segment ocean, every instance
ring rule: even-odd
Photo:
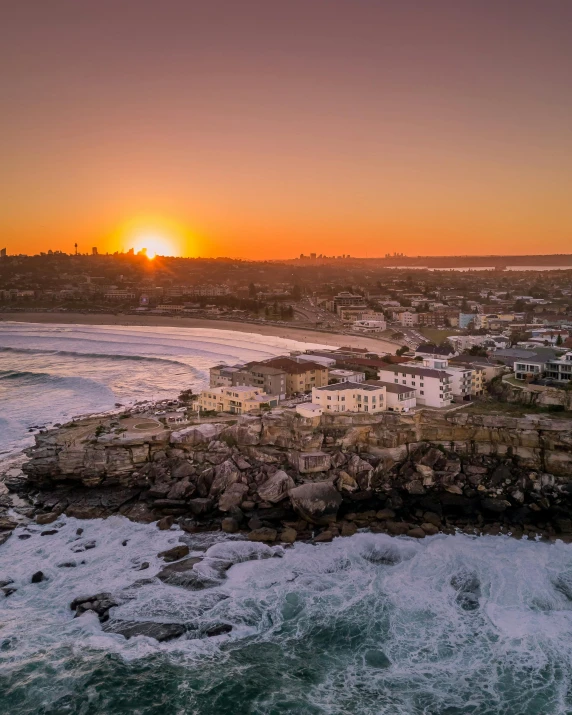
[[[112,410],[116,403],[130,404],[138,400],[156,400],[175,397],[184,389],[200,390],[208,385],[208,369],[217,363],[232,364],[268,358],[294,350],[324,346],[256,334],[222,330],[157,327],[64,325],[1,322],[0,330],[0,459],[33,443],[31,428],[67,421],[75,416]]]
[[[423,540],[364,533],[318,545],[268,546],[221,534],[187,535],[174,526],[169,532],[117,517],[81,521],[63,516],[46,529],[33,523],[19,527],[0,549],[0,579],[17,590],[8,597],[0,596],[0,713],[14,715],[442,715],[566,715],[572,712],[572,547],[506,537],[434,536]],[[6,453],[29,440],[28,424],[66,419],[75,414],[112,408],[115,403],[176,394],[180,389],[204,385],[209,365],[280,353],[286,346],[280,339],[219,331],[4,324],[0,326],[2,419],[10,426],[8,439],[2,430]],[[117,603],[112,618],[185,624],[186,635],[164,644],[141,636],[130,639],[103,631],[94,613],[74,619],[69,604],[75,597],[109,591]],[[163,563],[156,554],[179,543],[185,539],[194,555],[204,558],[198,567],[207,587],[197,591],[169,585],[155,578]],[[208,629],[230,625],[231,632],[207,638]],[[32,584],[31,576],[40,569],[46,579]]]

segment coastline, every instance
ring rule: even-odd
[[[384,339],[378,339],[361,335],[349,335],[309,329],[287,325],[281,326],[239,321],[198,318],[190,318],[162,316],[100,314],[78,313],[52,313],[38,312],[4,313],[0,312],[0,325],[4,322],[48,324],[100,325],[190,328],[196,328],[231,331],[279,337],[300,342],[328,345],[334,347],[348,346],[366,348],[374,352],[389,352],[394,354],[400,343]]]

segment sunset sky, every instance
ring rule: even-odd
[[[153,241],[167,252],[184,255],[283,258],[306,252],[378,256],[393,250],[412,255],[572,252],[572,0],[6,0],[0,14],[0,244],[13,253],[58,249],[113,251]]]

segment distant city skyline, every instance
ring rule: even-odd
[[[560,0],[402,2],[398,0],[291,0],[285,4],[260,0],[172,0],[119,3],[115,0],[29,0],[3,8],[0,30],[0,81],[4,90],[0,140],[0,243],[9,253],[38,253],[43,247],[71,252],[76,241],[85,253],[96,245],[100,253],[133,249],[187,256],[284,259],[310,253],[364,257],[396,252],[410,256],[561,254],[572,244],[572,156],[571,3]]]

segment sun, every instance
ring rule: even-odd
[[[136,236],[133,241],[133,248],[136,253],[141,253],[147,256],[148,259],[153,260],[156,256],[161,255],[165,256],[174,255],[173,245],[170,239],[166,236],[162,234],[148,232],[150,233],[142,233]]]

